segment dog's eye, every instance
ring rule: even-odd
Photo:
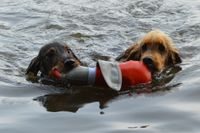
[[[71,51],[70,50],[66,51],[70,54],[71,54]]]
[[[165,52],[165,47],[163,45],[159,45],[159,51],[161,52]]]
[[[71,49],[67,49],[67,53],[69,54],[73,54],[72,53]]]
[[[142,47],[142,51],[146,51],[147,49],[147,44],[144,44]]]

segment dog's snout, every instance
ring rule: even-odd
[[[146,66],[150,69],[150,71],[154,72],[156,70],[154,61],[153,60],[151,57],[144,57],[146,58],[142,58],[144,59],[142,60]]]
[[[74,64],[75,62],[75,60],[73,59],[65,59],[64,64],[66,65],[64,66],[69,66]]]
[[[143,60],[143,62],[147,65],[153,65],[153,59],[150,57],[145,57]]]

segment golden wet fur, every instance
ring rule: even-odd
[[[159,30],[153,30],[148,33],[140,40],[135,44],[134,44],[131,46],[124,52],[119,56],[115,60],[124,62],[122,61],[134,60],[143,61],[153,72],[157,72],[162,70],[168,66],[171,66],[181,62],[181,57],[180,59],[179,53],[177,49],[173,43],[171,38],[166,34],[163,32]]]

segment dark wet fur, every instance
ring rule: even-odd
[[[50,43],[42,47],[39,52],[38,56],[37,56],[34,58],[33,58],[26,71],[27,79],[30,80],[34,81],[35,77],[41,77],[45,78],[47,77],[51,77],[51,72],[54,67],[57,67],[60,71],[64,73],[82,64],[81,62],[73,52],[66,44],[62,44],[55,42],[54,43]],[[40,72],[40,75],[37,74]]]

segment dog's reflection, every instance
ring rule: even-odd
[[[109,101],[110,101],[119,95],[117,91],[115,91],[108,89],[90,88],[91,87],[85,88],[81,88],[83,87],[79,88],[79,91],[73,92],[75,91],[68,93],[58,93],[50,94],[38,97],[33,100],[35,100],[41,103],[47,110],[48,111],[53,112],[62,111],[77,112],[79,108],[83,107],[86,104],[95,102],[99,102],[99,108],[102,109],[106,107],[106,103]],[[78,91],[78,88],[74,88],[72,89],[77,89]]]

